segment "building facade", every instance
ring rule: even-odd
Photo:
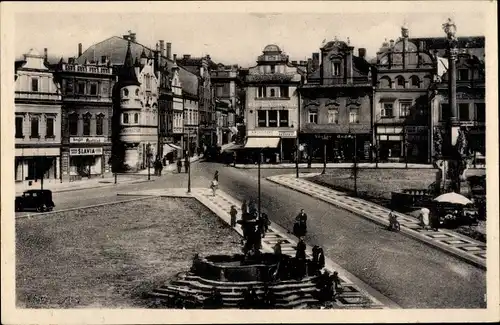
[[[230,143],[231,135],[228,122],[228,116],[231,105],[232,104],[228,101],[216,98],[216,124],[217,142],[217,146],[221,146]]]
[[[61,161],[62,177],[63,181],[74,181],[99,176],[104,176],[112,172],[110,162],[112,146],[112,128],[111,124],[113,112],[112,93],[115,81],[113,70],[106,57],[102,57],[98,62],[86,62],[78,65],[73,57],[66,62],[62,59],[55,67],[55,77],[61,85],[62,99],[62,121],[61,126],[62,132]]]
[[[378,159],[382,161],[403,161],[423,163],[431,162],[430,139],[430,114],[428,100],[428,89],[431,84],[436,68],[436,62],[434,55],[423,40],[409,38],[409,29],[404,26],[401,30],[401,37],[397,40],[384,43],[377,55],[377,76],[374,117],[374,136],[378,151]]]
[[[258,57],[257,65],[248,69],[248,74],[245,79],[245,118],[247,139],[245,146],[250,147],[260,146],[267,148],[266,159],[273,161],[291,161],[294,155],[297,135],[299,99],[297,88],[301,82],[303,70],[289,62],[289,57],[276,45],[272,44],[266,46],[263,50],[263,54]]]
[[[460,126],[467,129],[469,150],[474,159],[473,163],[485,164],[486,150],[486,116],[485,93],[485,67],[484,54],[485,37],[459,37],[457,41],[459,50],[456,64],[457,104],[458,117]],[[446,53],[444,52],[445,46],[441,45],[441,39],[422,39],[435,49],[438,64],[446,64],[439,69],[429,90],[429,97],[431,116],[431,156],[434,157],[436,153],[436,143],[445,127],[445,121],[449,119],[450,108],[448,104],[448,77]]]
[[[301,149],[303,149],[304,155],[312,160],[318,159],[330,161],[336,161],[351,160],[356,153],[357,160],[370,160],[372,156],[372,128],[373,78],[370,64],[365,60],[366,50],[362,48],[359,49],[359,56],[353,55],[354,47],[343,41],[335,40],[324,44],[321,48],[321,53],[313,53],[313,58],[308,61],[308,70],[306,82],[299,90],[302,98],[300,137]]]
[[[24,60],[15,62],[15,182],[37,182],[42,179],[52,182],[60,181],[61,171],[60,155],[61,151],[61,98],[60,87],[54,79],[53,72],[49,69],[46,59],[46,54],[42,55],[32,48],[28,53],[24,55]]]

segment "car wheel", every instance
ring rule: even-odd
[[[37,207],[37,212],[44,212],[45,208],[45,206],[43,205]]]

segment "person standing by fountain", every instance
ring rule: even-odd
[[[300,278],[304,277],[307,273],[307,268],[306,249],[306,245],[302,238],[303,237],[300,237],[296,248],[295,263],[296,275],[299,279]]]
[[[233,205],[231,206],[230,215],[231,216],[230,223],[231,227],[235,227],[237,223],[237,216],[238,212],[236,208],[237,207]]]
[[[262,213],[260,217],[259,215],[258,221],[258,224],[259,230],[261,234],[261,237],[264,238],[266,233],[268,230],[270,223],[269,219],[266,213]]]

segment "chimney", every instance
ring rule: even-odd
[[[47,61],[48,61],[48,49],[46,48],[44,48],[44,60]]]
[[[312,59],[313,63],[313,67],[316,71],[319,68],[320,64],[320,62],[319,53],[313,53]]]
[[[391,39],[390,42],[390,47],[393,48],[394,46],[394,42],[395,44],[394,40]]]
[[[165,53],[165,44],[164,40],[160,40],[159,43],[159,49],[160,53],[159,51],[160,56],[166,56]]]
[[[361,58],[365,59],[366,55],[366,48],[358,48],[358,56]]]
[[[177,59],[177,54],[173,54],[173,61],[175,62]]]
[[[79,43],[78,46],[78,57],[79,57],[81,56],[83,51],[82,50],[82,43]]]
[[[166,56],[169,60],[171,57],[171,44],[172,43],[168,42],[166,44]]]
[[[354,47],[349,46],[347,50],[346,63],[346,73],[347,81],[348,83],[352,83],[353,79],[353,53]]]

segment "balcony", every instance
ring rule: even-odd
[[[353,80],[348,82],[348,78],[344,77],[332,77],[330,78],[308,78],[306,83],[302,88],[308,88],[318,86],[326,87],[331,86],[348,86],[357,85],[368,86],[372,86],[372,83],[369,77],[356,77],[350,78]]]
[[[100,74],[112,75],[114,70],[110,67],[105,66],[87,65],[76,65],[63,63],[61,67],[62,71],[75,72],[83,73]]]
[[[34,100],[51,100],[56,101],[61,100],[61,95],[56,93],[37,92],[23,91],[16,91],[15,94],[15,99]]]

